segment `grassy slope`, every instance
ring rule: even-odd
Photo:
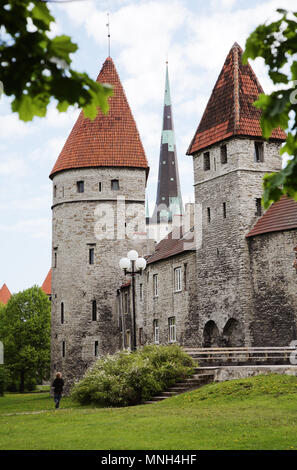
[[[196,391],[178,396],[156,404],[114,409],[105,409],[86,407],[76,407],[69,399],[63,398],[60,410],[53,410],[53,401],[46,394],[10,395],[0,400],[0,449],[155,449],[297,449],[297,378],[289,376],[271,375],[207,385]],[[39,414],[6,416],[7,413],[38,410],[50,410]]]

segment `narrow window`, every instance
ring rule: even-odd
[[[159,344],[159,322],[156,318],[153,322],[153,328],[154,342],[155,344]]]
[[[119,180],[117,179],[115,179],[111,181],[111,189],[114,190],[119,190]]]
[[[179,267],[174,269],[174,286],[175,292],[178,292],[182,290],[181,287],[181,267]]]
[[[102,184],[100,181],[98,187],[100,193],[102,190]]]
[[[203,155],[204,167],[204,171],[206,171],[210,170],[210,154],[209,152],[205,152]]]
[[[254,142],[255,148],[255,162],[263,162],[264,160],[264,146],[263,142]]]
[[[79,193],[83,193],[84,191],[84,181],[78,181],[77,184],[77,192]]]
[[[65,341],[63,341],[62,344],[62,357],[65,357],[65,352],[66,346],[65,345]]]
[[[207,211],[207,217],[209,223],[211,220],[211,216],[210,209],[208,206]]]
[[[65,323],[64,322],[64,304],[62,301],[61,306],[61,324]]]
[[[139,344],[140,346],[143,345],[143,328],[139,328]]]
[[[99,342],[97,341],[95,341],[94,355],[97,356],[98,356],[98,354]]]
[[[124,313],[127,314],[129,310],[128,294],[128,292],[125,292],[124,297]]]
[[[53,267],[56,268],[57,266],[57,253],[55,250],[54,254]]]
[[[64,185],[62,188],[62,197],[64,198],[65,193],[64,190]]]
[[[153,276],[153,295],[154,297],[158,297],[158,275],[156,274],[154,275]]]
[[[260,216],[262,215],[262,211],[261,198],[256,198],[256,210],[255,214],[256,216]]]
[[[223,218],[226,218],[226,204],[224,201],[223,206]]]
[[[92,303],[92,321],[97,321],[97,307],[96,300],[93,300]]]
[[[57,195],[57,187],[58,186],[54,185],[53,190],[53,195],[55,199]]]
[[[89,248],[89,264],[94,264],[94,248]]]
[[[227,162],[227,147],[226,145],[222,145],[220,148],[221,164],[226,164]]]
[[[140,283],[139,288],[139,293],[140,301],[143,301],[143,285],[144,284]]]
[[[176,330],[175,317],[171,317],[168,319],[169,333],[169,342],[175,342],[176,340]]]
[[[186,263],[184,263],[184,289],[187,290],[187,272],[188,264]]]

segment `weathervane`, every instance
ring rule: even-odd
[[[107,13],[107,21],[108,21],[106,25],[107,26],[108,34],[108,55],[110,58],[110,26],[109,17],[109,13]]]

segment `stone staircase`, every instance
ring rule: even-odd
[[[213,381],[215,373],[214,370],[217,367],[197,367],[192,377],[186,379],[182,382],[178,382],[173,386],[157,395],[153,397],[148,401],[144,402],[144,404],[150,404],[158,402],[177,395],[190,391],[194,390]]]

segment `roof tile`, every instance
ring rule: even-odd
[[[50,175],[51,179],[57,172],[68,169],[101,166],[115,167],[113,166],[143,168],[148,170],[148,164],[139,134],[123,88],[112,59],[109,56],[104,63],[97,79],[98,82],[112,84],[114,91],[113,95],[109,99],[109,113],[105,115],[99,110],[96,118],[92,121],[84,116],[82,110],[59,156]]]
[[[293,199],[283,195],[279,201],[271,205],[267,211],[264,214],[256,223],[250,232],[246,236],[247,238],[258,235],[273,232],[293,229],[297,227],[297,202]]]
[[[199,125],[186,154],[190,155],[217,142],[221,141],[232,136],[238,135],[256,137],[262,137],[262,131],[260,125],[261,110],[252,105],[260,93],[264,93],[262,88],[253,70],[249,64],[243,65],[241,61],[242,51],[241,47],[235,42],[228,54],[220,74],[214,87]],[[277,127],[272,133],[270,138],[283,141],[287,139],[284,131]]]

